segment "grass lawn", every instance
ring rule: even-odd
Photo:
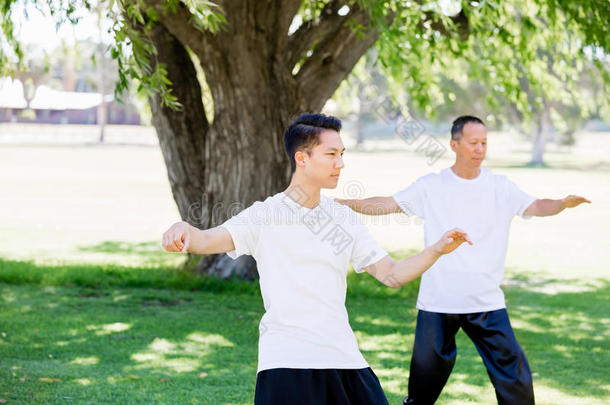
[[[159,236],[178,217],[158,146],[61,146],[3,145],[0,149],[0,295],[0,403],[42,404],[69,403],[166,403],[251,404],[255,380],[258,324],[263,310],[257,284],[196,278],[176,270],[184,258],[161,251]],[[610,166],[605,152],[610,135],[584,135],[573,150],[551,150],[547,157],[550,168],[524,168],[527,146],[505,137],[490,138],[488,167],[507,175],[527,191],[537,196],[556,198],[572,193],[585,195],[594,203],[551,218],[513,221],[504,286],[512,324],[532,366],[537,404],[606,404],[610,402],[610,238],[606,235],[610,225]],[[414,308],[417,283],[397,291],[386,288],[367,275],[349,275],[347,309],[362,352],[379,377],[391,404],[398,404],[406,391],[416,312]],[[389,195],[429,171],[437,171],[451,163],[448,154],[431,166],[413,150],[386,152],[348,152],[340,186],[327,194],[341,196]],[[458,333],[458,361],[438,404],[495,404],[495,394],[477,352],[463,332]],[[421,222],[390,216],[364,219],[366,224],[383,246],[399,258],[422,247],[423,231]]]
[[[169,269],[150,268],[134,277],[134,268],[94,266],[64,266],[60,269],[28,263],[3,261],[0,278],[0,397],[10,403],[170,403],[247,404],[252,402],[256,368],[258,322],[263,313],[262,302],[255,284],[194,279]],[[528,356],[534,375],[537,400],[539,404],[604,404],[610,398],[609,369],[610,282],[606,280],[554,280],[534,281],[521,277],[512,280],[505,288],[511,317],[517,335]],[[391,403],[398,404],[407,389],[407,370],[412,347],[416,313],[414,306],[416,284],[398,291],[385,288],[367,275],[350,274],[347,304],[352,324],[364,355],[378,375]],[[458,335],[458,362],[438,404],[494,403],[495,397],[484,368],[472,344],[461,331]],[[170,286],[153,289],[166,277]]]

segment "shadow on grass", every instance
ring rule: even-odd
[[[142,242],[114,241],[105,241],[95,245],[81,246],[76,249],[81,252],[96,253],[119,254],[123,255],[127,254],[144,256],[149,259],[162,258],[168,256],[168,253],[162,249],[160,242],[156,241]]]
[[[197,293],[174,290],[124,289],[107,289],[102,291],[73,287],[5,286],[0,289],[3,296],[1,322],[4,336],[0,342],[0,397],[19,403],[200,403],[250,403],[255,382],[258,321],[262,313],[261,297],[249,294],[203,292]]]
[[[98,263],[108,262],[133,267],[173,267],[183,266],[190,255],[186,255],[175,253],[169,253],[164,250],[158,240],[141,242],[114,240],[116,241],[106,241],[91,245],[82,245],[75,248],[75,257],[82,257],[89,262]]]
[[[545,283],[538,282],[531,289],[517,286],[508,288],[509,303],[508,308],[521,343],[529,359],[532,370],[538,374],[537,380],[565,393],[572,395],[580,393],[593,396],[608,397],[608,371],[610,367],[610,328],[610,281],[602,279],[583,282],[578,280],[549,280]]]
[[[196,291],[141,285],[135,287],[116,275],[131,272],[133,268],[115,269],[110,273],[95,266],[69,268],[62,283],[51,285],[40,282],[5,282],[6,266],[32,273],[52,272],[60,269],[38,268],[31,263],[0,262],[0,316],[0,397],[15,403],[219,403],[248,404],[252,402],[255,383],[258,323],[263,313],[261,296],[250,288],[230,288]],[[608,325],[610,281],[546,280],[531,282],[524,276],[505,287],[509,311],[517,336],[529,359],[536,385],[544,385],[567,395],[598,400],[607,399],[607,371],[610,367]],[[377,282],[367,275],[350,275],[347,305],[351,323],[365,357],[379,376],[391,403],[399,403],[406,391],[416,314],[414,295],[384,295],[376,290]],[[472,344],[461,331],[458,335],[458,362],[440,401],[486,402],[491,388],[483,365]],[[103,287],[73,283],[77,271],[93,273],[83,280],[97,280]],[[239,286],[253,283],[235,282]]]
[[[256,373],[258,326],[263,310],[257,283],[192,276],[176,269],[159,267],[141,268],[88,264],[51,266],[0,259],[0,325],[5,335],[0,339],[0,394],[17,403],[150,403],[251,403]],[[367,274],[357,275],[351,272],[348,296],[360,301],[403,298],[398,291],[384,286]],[[119,245],[104,245],[107,250],[114,251]],[[404,289],[406,297],[415,290]]]
[[[594,398],[601,401],[610,398],[607,383],[607,371],[610,367],[610,330],[608,326],[610,322],[610,280],[539,280],[529,283],[526,277],[521,276],[519,281],[505,288],[508,310],[517,337],[527,355],[534,378],[534,384],[551,388],[570,397]],[[416,313],[414,300],[350,299],[349,306],[351,324],[359,336],[361,348],[370,364],[377,370],[390,370],[387,374],[388,378],[380,377],[391,403],[398,403],[407,391],[408,372],[413,342]],[[486,403],[495,397],[484,366],[474,346],[464,332],[460,331],[457,336],[458,356],[457,362],[449,381],[439,400],[439,404],[448,401],[472,401],[476,403]],[[400,380],[392,385],[391,380]],[[546,403],[555,403],[547,398]]]
[[[50,264],[11,260],[0,258],[0,282],[11,284],[37,284],[51,286],[77,286],[94,288],[119,287],[166,288],[187,290],[226,291],[247,292],[259,295],[259,280],[247,281],[237,278],[223,279],[213,276],[199,275],[180,267],[172,267],[154,258],[170,255],[170,253],[156,251],[156,242],[135,243],[120,241],[107,241],[95,246],[81,247],[82,251],[115,254],[120,257],[135,252],[143,258],[145,262],[151,264],[146,266],[123,266],[112,263],[56,263]],[[390,289],[367,274],[358,274],[349,270],[347,296],[372,297],[389,297],[393,296],[406,298],[415,297],[419,285],[419,280],[397,289]],[[413,251],[397,251],[391,253],[396,260],[417,253]],[[193,256],[195,261],[198,256]]]
[[[218,292],[225,291],[258,294],[258,281],[248,282],[236,278],[222,279],[216,277],[200,276],[193,273],[176,268],[163,266],[139,267],[121,266],[113,264],[55,264],[51,265],[39,264],[29,261],[20,261],[8,260],[0,258],[0,281],[9,284],[35,284],[47,286],[78,286],[99,289],[112,287],[119,288],[124,287],[214,291]]]

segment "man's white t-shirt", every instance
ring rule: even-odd
[[[415,215],[424,219],[425,246],[429,246],[439,240],[444,233],[453,228],[460,228],[469,235],[473,245],[464,244],[450,254],[444,255],[422,276],[417,303],[417,309],[441,313],[475,313],[505,308],[504,295],[500,287],[504,272],[504,266],[511,220],[516,215],[522,216],[524,212],[536,199],[520,189],[505,176],[493,174],[490,170],[482,168],[477,178],[465,179],[456,175],[449,167],[439,173],[433,173],[422,177],[392,197],[407,215]]]
[[[369,366],[359,351],[355,336],[350,326],[345,305],[347,272],[350,262],[357,272],[362,272],[364,267],[377,262],[388,254],[376,243],[354,211],[322,195],[318,206],[311,209],[302,206],[283,193],[279,193],[261,202],[257,202],[221,225],[231,234],[235,247],[228,255],[233,258],[246,254],[255,257],[260,278],[260,285],[265,311],[259,327],[258,371],[275,368],[352,369],[365,368]]]

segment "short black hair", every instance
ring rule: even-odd
[[[320,142],[318,136],[324,129],[332,130],[340,132],[342,126],[341,122],[338,118],[331,116],[327,116],[323,114],[314,114],[306,113],[298,116],[286,130],[284,134],[284,139],[285,149],[291,165],[291,171],[294,173],[296,169],[296,164],[294,156],[297,150],[303,150],[308,151]]]
[[[464,115],[459,117],[453,121],[451,129],[451,139],[454,140],[459,141],[463,134],[463,127],[468,123],[477,123],[485,126],[483,121],[477,117],[468,115]]]

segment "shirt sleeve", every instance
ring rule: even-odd
[[[364,268],[372,264],[377,262],[387,255],[387,252],[381,248],[357,215],[353,212],[354,219],[353,223],[354,241],[352,248],[350,261],[355,271],[358,273],[364,272]]]
[[[523,216],[525,211],[537,198],[527,193],[521,189],[513,182],[506,177],[506,183],[507,197],[505,201],[507,201],[509,211],[511,216],[519,215],[524,218],[531,218],[528,216]]]
[[[256,256],[256,252],[261,228],[264,222],[264,217],[260,211],[265,207],[260,201],[255,203],[229,219],[220,225],[230,233],[235,247],[235,250],[226,253],[233,259],[243,255],[249,255]]]
[[[396,193],[392,196],[398,205],[406,215],[410,216],[415,215],[421,218],[424,218],[423,199],[423,183],[421,179],[419,179],[406,188]]]

